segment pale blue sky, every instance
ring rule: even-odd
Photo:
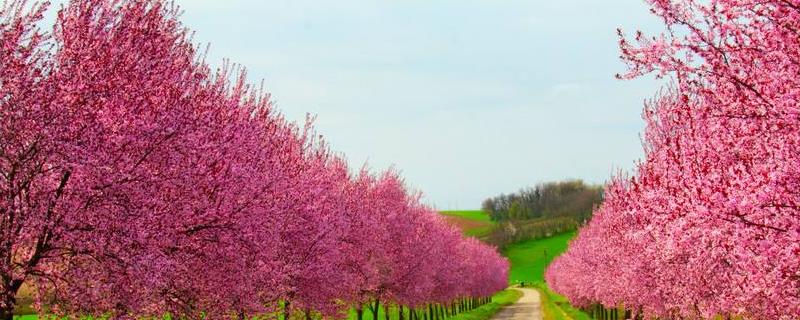
[[[642,154],[639,134],[643,126],[641,112],[643,101],[654,94],[660,85],[652,80],[618,81],[613,74],[624,71],[617,44],[616,29],[659,31],[659,21],[650,14],[643,0],[478,1],[246,0],[177,0],[184,10],[183,22],[196,32],[196,40],[211,44],[211,62],[228,58],[247,67],[254,82],[264,79],[280,110],[291,119],[302,120],[306,112],[317,114],[319,131],[357,167],[366,161],[376,170],[394,165],[412,186],[424,192],[427,202],[439,208],[478,208],[484,198],[547,180],[573,178],[602,183],[616,170],[629,169]]]
[[[643,126],[640,114],[644,100],[653,95],[661,84],[652,80],[618,81],[613,74],[624,71],[617,45],[616,29],[660,31],[659,21],[650,14],[643,0],[478,1],[256,0],[176,0],[184,10],[183,22],[196,32],[195,40],[211,44],[210,61],[218,65],[224,57],[246,66],[253,83],[263,79],[281,111],[291,119],[302,120],[307,112],[318,115],[317,127],[336,150],[344,153],[355,168],[367,161],[376,170],[394,165],[414,188],[424,191],[425,201],[441,209],[458,208],[478,208],[484,198],[544,181],[574,177],[601,184],[619,169],[630,169],[642,153],[639,134]]]

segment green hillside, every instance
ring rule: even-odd
[[[460,210],[456,211],[439,211],[445,218],[447,222],[458,227],[463,231],[465,235],[475,237],[480,239],[489,235],[495,227],[495,224],[486,213],[480,210]]]
[[[510,245],[503,253],[511,263],[511,268],[509,276],[509,283],[515,283],[523,281],[528,282],[544,282],[544,271],[546,267],[554,258],[565,251],[570,240],[575,236],[576,232],[569,232],[547,238],[524,241]]]
[[[472,220],[488,222],[492,222],[488,214],[481,210],[453,210],[447,211],[440,211],[440,213],[444,215],[451,216],[460,217]]]

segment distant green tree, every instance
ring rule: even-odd
[[[511,220],[518,220],[523,218],[523,214],[522,209],[519,202],[518,201],[514,201],[511,205],[508,211],[509,211],[508,215]]]
[[[495,221],[534,219],[547,218],[568,217],[581,224],[588,220],[593,210],[602,200],[602,186],[587,184],[580,180],[561,181],[542,183],[533,187],[522,189],[515,193],[499,195],[485,200],[482,205],[483,210]]]

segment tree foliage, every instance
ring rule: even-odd
[[[299,125],[285,120],[270,102],[270,95],[247,83],[244,69],[229,65],[213,70],[191,42],[190,32],[178,22],[179,8],[162,0],[73,0],[59,10],[52,32],[39,29],[48,4],[13,0],[0,2],[0,319],[10,319],[22,284],[33,287],[39,311],[59,315],[87,315],[132,318],[170,314],[175,318],[223,318],[291,312],[337,316],[352,304],[392,302],[412,306],[434,303],[444,304],[467,297],[486,297],[505,287],[508,264],[492,247],[464,238],[421,202],[394,171],[376,174],[364,169],[354,174],[340,155],[331,152],[310,121]]]
[[[621,303],[635,311],[665,318],[710,318],[716,315],[754,319],[797,319],[800,315],[800,186],[800,130],[798,112],[800,85],[800,2],[795,0],[763,1],[722,0],[718,1],[650,0],[651,10],[665,22],[669,32],[654,38],[637,32],[634,43],[622,36],[622,58],[631,66],[626,78],[652,72],[672,78],[673,84],[645,106],[644,118],[647,124],[644,136],[645,157],[632,176],[616,176],[606,189],[604,202],[571,245],[568,252],[551,265],[546,278],[552,287],[580,306],[598,302],[610,307]]]
[[[580,223],[588,219],[594,207],[602,201],[602,186],[587,185],[580,180],[565,181],[542,183],[530,188],[522,189],[516,193],[504,194],[487,199],[482,203],[482,208],[495,221],[518,220],[563,217],[569,217]]]

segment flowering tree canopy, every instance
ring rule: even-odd
[[[557,290],[581,306],[598,301],[610,307],[620,302],[632,309],[641,309],[644,313],[668,317],[740,316],[756,319],[795,319],[800,316],[800,179],[800,129],[798,125],[800,82],[800,2],[792,0],[768,1],[661,1],[651,0],[652,11],[664,20],[668,33],[653,38],[637,32],[633,42],[622,36],[622,57],[631,70],[620,78],[630,78],[653,72],[671,78],[674,84],[646,105],[644,115],[647,125],[644,136],[645,157],[634,175],[615,177],[605,191],[605,203],[596,211],[591,222],[583,228],[566,253],[550,266],[546,279]]]
[[[388,302],[414,306],[430,303],[447,303],[459,298],[488,296],[506,286],[508,264],[494,249],[463,237],[446,224],[392,171],[377,176],[365,170],[354,175],[340,156],[330,151],[310,120],[300,125],[285,120],[271,104],[269,95],[247,83],[245,69],[230,65],[214,70],[205,62],[178,19],[179,8],[162,0],[73,0],[59,10],[52,31],[38,29],[49,4],[21,1],[0,1],[0,311],[1,319],[11,319],[18,291],[24,284],[35,289],[38,309],[54,314],[136,317],[169,313],[176,317],[217,318],[263,314],[279,311],[338,316],[353,303]]]

